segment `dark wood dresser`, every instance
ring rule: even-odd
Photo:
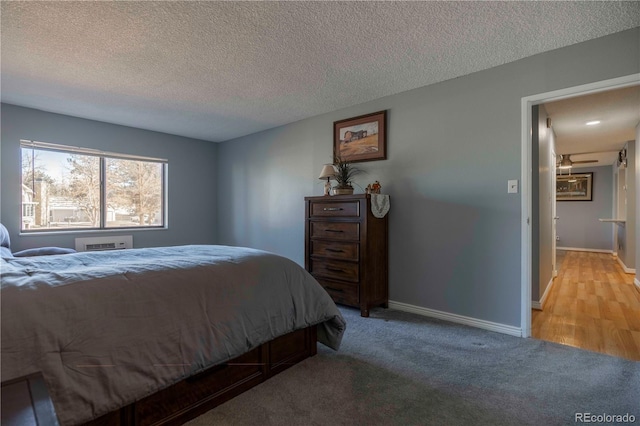
[[[305,267],[327,291],[336,303],[357,307],[361,309],[361,316],[368,317],[370,308],[376,306],[388,307],[388,214],[382,218],[376,218],[371,211],[371,196],[367,194],[323,196],[305,197]]]

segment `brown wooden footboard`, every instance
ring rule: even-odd
[[[316,325],[284,335],[266,343],[255,349],[228,362],[211,368],[113,412],[87,423],[88,426],[171,425],[179,425],[194,418],[244,392],[289,367],[317,353],[316,341],[317,337]]]

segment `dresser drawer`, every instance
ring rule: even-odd
[[[356,284],[344,283],[331,281],[318,278],[317,280],[332,298],[335,302],[350,305],[356,306],[359,304],[358,285]]]
[[[358,282],[359,278],[359,267],[358,263],[329,259],[312,259],[310,261],[310,272],[315,275],[342,280],[354,282]]]
[[[310,205],[310,217],[359,217],[360,213],[359,205],[360,205],[358,201],[332,202],[326,201],[328,202],[312,202]]]
[[[333,258],[353,260],[358,260],[359,250],[359,243],[331,241],[315,240],[311,240],[311,256],[321,256]]]
[[[342,240],[359,240],[359,223],[355,222],[330,222],[310,221],[310,233],[311,238],[320,238]]]
[[[355,194],[334,196],[313,196],[305,197],[305,267],[320,283],[335,302],[359,308],[362,317],[369,317],[371,307],[379,306],[388,307],[388,214],[380,219],[371,214],[372,198],[371,194]]]

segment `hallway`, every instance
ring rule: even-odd
[[[634,275],[624,273],[617,261],[612,255],[603,253],[568,251],[562,256],[559,250],[558,261],[559,271],[545,303],[543,311],[532,310],[532,337],[555,342],[633,360],[640,361],[640,293],[633,283]]]

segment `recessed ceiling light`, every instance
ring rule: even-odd
[[[593,120],[595,121],[590,121],[585,124],[589,126],[600,124],[599,123],[601,122],[598,120]]]

